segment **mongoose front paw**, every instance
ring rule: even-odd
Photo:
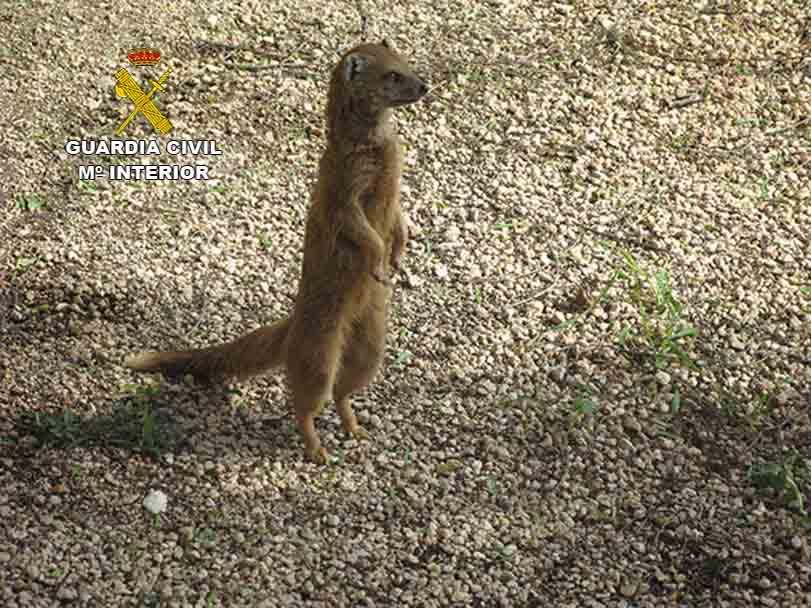
[[[375,280],[384,285],[389,286],[391,285],[391,280],[387,276],[384,270],[382,268],[371,271],[372,276]]]

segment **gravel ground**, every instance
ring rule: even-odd
[[[143,7],[115,0],[91,11],[85,1],[8,1],[0,5],[0,206],[0,602],[5,606],[458,606],[652,607],[657,606],[811,606],[811,420],[811,73],[810,2],[595,2],[364,2],[370,38],[387,37],[433,86],[429,99],[396,115],[407,150],[402,202],[415,227],[395,293],[389,345],[383,373],[355,406],[375,440],[364,444],[346,440],[331,407],[318,424],[337,461],[327,468],[305,463],[279,375],[211,390],[132,374],[120,365],[124,355],[146,348],[201,345],[230,338],[287,313],[294,295],[309,186],[322,145],[326,77],[339,52],[361,40],[356,2],[173,2]],[[171,65],[174,71],[156,103],[173,119],[175,139],[214,139],[224,154],[159,160],[208,164],[211,182],[78,181],[78,165],[156,162],[157,157],[74,157],[63,151],[68,138],[107,138],[130,110],[113,92],[113,73],[126,66],[125,50],[147,44],[165,54],[157,69],[130,69],[140,83]],[[129,138],[151,138],[151,127],[140,117],[126,130]]]

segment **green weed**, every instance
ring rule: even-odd
[[[36,211],[47,208],[46,202],[39,195],[32,193],[18,195],[16,198],[16,203],[18,208],[25,211]]]
[[[584,392],[572,401],[572,409],[569,415],[569,427],[573,428],[580,425],[585,421],[590,421],[597,410],[597,405],[591,394],[587,392]]]
[[[259,244],[265,251],[270,251],[272,247],[272,240],[269,233],[265,232],[260,232],[257,236]]]
[[[23,414],[16,423],[22,432],[36,437],[40,444],[61,447],[70,447],[91,445],[112,446],[138,451],[157,458],[165,447],[175,443],[176,437],[173,426],[165,413],[155,409],[153,401],[159,387],[151,385],[125,385],[121,396],[110,414],[91,416],[81,416],[68,408],[51,411],[40,411]]]
[[[672,287],[670,277],[666,270],[659,270],[652,273],[643,268],[632,254],[626,250],[619,250],[621,266],[615,272],[610,283],[621,282],[638,314],[635,323],[626,324],[618,333],[618,342],[625,348],[638,351],[653,358],[656,369],[662,369],[674,364],[679,364],[694,370],[699,368],[689,353],[690,343],[698,334],[697,329],[683,319],[684,307],[678,299]]]
[[[811,472],[806,465],[797,463],[797,455],[796,453],[781,462],[771,462],[752,465],[748,473],[748,477],[751,483],[758,489],[770,489],[776,491],[784,500],[786,505],[803,516],[806,523],[811,523],[805,504],[805,495],[801,487],[808,484],[811,479]]]

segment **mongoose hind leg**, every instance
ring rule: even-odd
[[[366,387],[371,381],[378,370],[382,361],[385,343],[388,290],[381,286],[376,289],[375,296],[367,309],[354,323],[344,348],[342,363],[333,392],[338,412],[345,432],[356,439],[369,439],[369,433],[359,425],[351,405],[350,394]]]
[[[326,401],[331,397],[341,350],[341,331],[336,331],[324,334],[304,331],[291,335],[288,345],[287,376],[291,391],[296,420],[305,444],[305,453],[314,463],[327,464],[328,452],[322,447],[320,439],[315,427],[315,419],[320,413]]]
[[[312,461],[318,464],[326,464],[329,457],[327,450],[322,445],[319,436],[315,428],[315,420],[329,396],[327,384],[323,384],[305,388],[301,386],[292,386],[293,399],[296,421],[303,438],[305,454]]]
[[[296,420],[303,437],[305,445],[305,453],[310,460],[317,464],[326,464],[330,455],[322,445],[315,427],[315,419],[320,409],[320,405],[313,409],[310,404],[305,404],[305,407],[300,408],[296,404]]]

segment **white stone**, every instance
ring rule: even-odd
[[[143,505],[147,510],[154,514],[160,514],[166,510],[168,500],[166,495],[159,490],[153,490],[144,498]]]

